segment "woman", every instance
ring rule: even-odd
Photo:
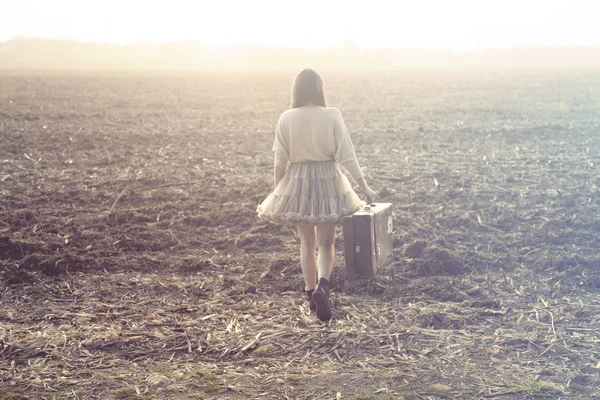
[[[367,184],[358,162],[352,142],[340,111],[333,107],[326,107],[322,79],[313,69],[305,69],[295,77],[292,92],[292,108],[284,112],[278,121],[273,149],[275,157],[274,190],[257,208],[258,216],[277,223],[297,225],[301,243],[300,256],[306,291],[312,309],[321,321],[328,321],[331,317],[329,298],[329,281],[333,267],[336,224],[345,216],[354,213],[364,205],[352,188],[348,179],[341,171],[340,164],[344,166],[361,188],[370,204],[375,200],[375,193]]]

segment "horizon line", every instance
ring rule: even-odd
[[[600,43],[584,44],[523,44],[501,47],[503,46],[488,46],[479,45],[463,50],[458,50],[454,48],[442,46],[438,47],[374,47],[360,46],[353,40],[349,40],[343,43],[331,44],[320,47],[316,47],[297,45],[292,45],[288,46],[280,45],[248,43],[209,43],[194,39],[185,39],[166,41],[143,41],[120,43],[105,41],[84,40],[75,38],[57,38],[36,36],[18,35],[5,39],[0,39],[0,45],[12,42],[25,41],[68,42],[87,45],[104,45],[122,47],[151,46],[171,45],[185,43],[190,44],[194,44],[210,48],[257,48],[281,50],[281,49],[296,50],[317,51],[331,49],[343,49],[364,52],[389,51],[391,50],[402,51],[438,51],[459,53],[463,53],[487,51],[509,51],[521,49],[554,49],[577,48],[600,48]]]

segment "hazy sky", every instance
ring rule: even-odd
[[[401,47],[406,48],[435,48],[444,47],[459,50],[530,45],[600,44],[600,0],[562,0],[412,0],[408,1],[376,0],[320,0],[289,1],[283,0],[200,0],[193,1],[171,0],[0,0],[0,42],[16,36],[37,36],[53,38],[67,38],[86,41],[125,43],[195,40],[209,44],[255,44],[271,46],[302,46],[316,48],[339,44],[347,40],[354,40],[360,47],[375,48]]]

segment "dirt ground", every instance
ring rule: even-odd
[[[547,71],[345,74],[323,73],[330,104],[342,110],[368,181],[394,209],[394,262],[372,281],[345,280],[341,234],[336,241],[337,256],[333,284],[334,319],[321,325],[307,308],[299,265],[299,242],[294,230],[257,220],[255,209],[272,187],[272,144],[276,120],[287,105],[291,74],[247,75],[185,74],[23,74],[3,72],[0,79],[0,399],[489,399],[600,399],[600,174],[600,75],[598,71]]]

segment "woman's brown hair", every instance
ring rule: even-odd
[[[323,83],[321,78],[317,72],[311,69],[304,69],[295,77],[292,90],[292,108],[296,108],[310,104],[316,105],[324,107],[326,106],[323,87]]]

